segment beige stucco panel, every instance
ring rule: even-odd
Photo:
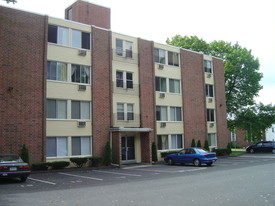
[[[49,20],[49,24],[51,24],[64,27],[69,28],[70,28],[86,32],[91,32],[91,25],[88,25],[80,23],[67,20],[57,18],[49,17],[48,22]]]
[[[92,125],[90,120],[82,120],[86,122],[86,126],[84,127],[78,127],[77,124],[78,121],[76,120],[47,120],[46,123],[46,136],[91,136],[92,134]]]
[[[174,46],[162,44],[154,42],[154,47],[157,48],[173,52],[180,53],[180,48]]]
[[[170,134],[183,134],[184,132],[184,123],[182,122],[166,122],[166,127],[161,127],[160,125],[162,124],[159,122],[157,122],[157,133],[158,135],[163,134],[167,135]]]
[[[182,102],[182,95],[178,94],[174,94],[164,93],[165,95],[165,97],[160,97],[161,92],[155,92],[156,104],[158,106],[173,106],[182,107],[183,103]]]

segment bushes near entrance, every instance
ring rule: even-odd
[[[196,147],[195,140],[196,139],[192,139],[191,147]]]
[[[103,162],[105,166],[107,166],[111,165],[112,161],[112,155],[111,151],[110,142],[108,141],[105,146],[105,151],[104,158]]]
[[[157,153],[157,149],[156,144],[154,141],[152,144],[152,160],[153,162],[157,162],[158,160]]]
[[[65,161],[53,161],[55,162],[51,162],[50,165],[52,168],[53,169],[63,169],[71,164],[69,163],[71,162]]]
[[[75,158],[70,158],[70,160],[75,166],[79,168],[83,167],[83,165],[85,165],[87,163],[88,159],[87,157],[77,157]]]

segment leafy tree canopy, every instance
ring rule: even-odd
[[[275,106],[271,105],[272,104],[267,105],[263,105],[261,102],[260,104],[248,107],[237,113],[236,118],[237,119],[229,121],[229,127],[232,128],[240,128],[247,131],[247,139],[251,141],[257,141],[263,139],[265,139],[265,130],[271,127],[275,122]]]
[[[17,3],[17,0],[3,0],[7,2],[5,3],[13,3],[13,4]]]
[[[255,104],[254,98],[262,88],[262,87],[259,83],[262,77],[262,75],[259,71],[260,64],[258,58],[256,58],[251,54],[251,50],[247,50],[246,48],[242,48],[238,43],[233,44],[228,42],[222,41],[215,41],[208,43],[204,40],[199,38],[196,36],[186,36],[176,35],[170,39],[168,38],[166,42],[171,45],[199,52],[203,52],[205,54],[210,55],[224,59],[225,81],[226,98],[227,110],[229,116],[234,116],[245,107]]]

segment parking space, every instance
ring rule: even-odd
[[[275,155],[247,155],[233,157],[221,158],[211,166],[205,166],[197,167],[190,165],[168,165],[164,164],[146,165],[131,165],[120,168],[90,169],[91,168],[77,169],[71,169],[60,171],[52,171],[37,173],[32,173],[28,180],[24,183],[13,180],[0,180],[0,189],[1,193],[13,193],[25,191],[48,190],[54,190],[60,188],[70,188],[101,185],[106,184],[122,183],[126,181],[135,181],[147,179],[162,178],[169,177],[173,175],[181,176],[186,174],[191,175],[194,173],[207,171],[208,172],[226,169],[232,169],[240,167],[263,164],[275,161]]]

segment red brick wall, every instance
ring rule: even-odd
[[[45,75],[44,75],[47,34],[47,17],[2,7],[0,7],[0,88],[0,153],[15,153],[20,154],[21,145],[25,143],[29,151],[31,162],[39,162],[44,160],[44,150],[45,122],[44,111]]]
[[[156,132],[155,117],[155,92],[154,85],[155,79],[154,66],[153,51],[154,49],[153,42],[147,41],[142,39],[138,39],[139,64],[139,68],[140,90],[140,101],[141,123],[141,127],[146,128],[151,128],[154,130],[148,134],[141,133],[141,141],[142,153],[149,152],[148,154],[142,154],[142,162],[151,162],[151,154],[152,156],[151,146],[152,142],[156,141],[156,135],[155,130]]]
[[[122,160],[121,151],[121,133],[119,132],[112,132],[112,162],[116,164],[119,164],[120,165]]]
[[[198,53],[192,52],[185,50],[181,50],[182,79],[183,102],[184,130],[184,147],[190,147],[193,137],[196,142],[196,144],[199,139],[203,145],[207,137],[206,118],[205,92],[204,74],[203,63],[203,55]]]
[[[224,69],[223,60],[215,58],[212,59],[213,63],[214,82],[215,84],[215,93],[216,113],[217,134],[217,140],[218,148],[226,148],[227,145],[230,140],[230,132],[227,128],[227,122],[226,118],[227,118],[226,108],[225,91],[225,87],[224,82],[225,84],[224,73]]]
[[[98,156],[102,156],[104,153],[104,148],[107,141],[109,141],[109,129],[111,125],[111,110],[112,106],[111,85],[111,73],[112,69],[111,64],[111,44],[111,33],[112,32],[96,28],[92,28],[92,85],[92,113],[93,147],[93,155]]]
[[[76,2],[70,7],[65,10],[65,18],[68,19],[66,14],[67,14],[68,9],[72,8],[72,18],[71,20],[82,23],[91,25],[95,25],[95,26],[104,28],[109,29],[111,28],[110,11],[110,9],[108,8],[92,4],[88,2],[79,0]]]
[[[242,130],[237,130],[236,139],[236,144],[242,147],[246,147],[253,144],[253,142],[249,142],[245,140],[246,135],[246,131]]]

